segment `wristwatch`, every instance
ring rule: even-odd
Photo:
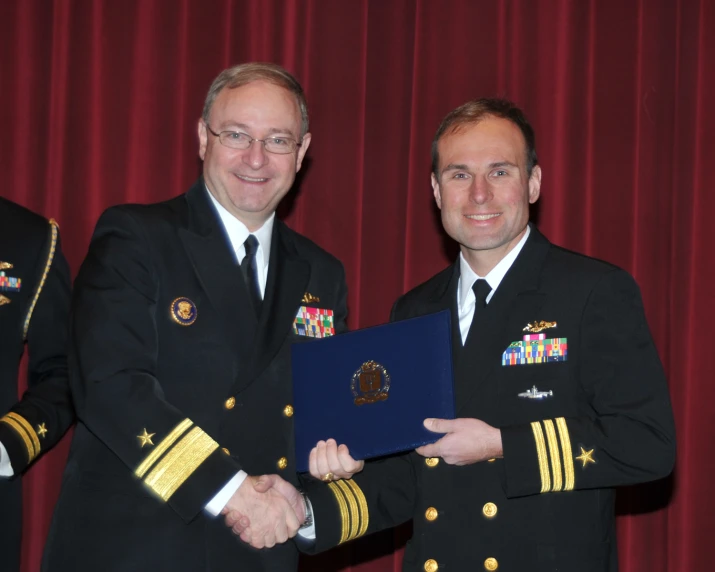
[[[305,521],[300,527],[301,530],[311,527],[313,524],[313,515],[312,504],[307,496],[303,490],[299,490],[304,502],[305,508]]]

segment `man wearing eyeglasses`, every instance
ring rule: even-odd
[[[274,218],[277,205],[290,189],[310,143],[307,108],[301,85],[278,65],[252,63],[225,70],[212,82],[198,126],[199,154],[203,161],[203,175],[185,195],[156,205],[125,205],[107,210],[98,223],[88,255],[78,275],[71,338],[72,383],[79,419],[45,555],[44,570],[105,570],[296,570],[298,554],[292,542],[258,552],[231,534],[219,513],[235,510],[251,518],[253,545],[266,548],[295,535],[305,518],[305,504],[295,488],[289,345],[313,337],[327,337],[345,329],[346,285],[342,263]],[[260,474],[281,474],[282,491],[256,492]]]

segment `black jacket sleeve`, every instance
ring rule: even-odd
[[[8,452],[15,476],[21,474],[29,464],[56,444],[74,420],[74,414],[69,387],[67,365],[68,325],[70,306],[70,275],[68,265],[62,253],[57,226],[54,221],[50,221],[47,230],[47,237],[37,271],[36,286],[25,315],[23,330],[28,352],[28,389],[18,403],[13,406],[0,422],[0,440]]]

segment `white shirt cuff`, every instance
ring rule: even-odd
[[[241,470],[230,480],[227,483],[213,498],[205,507],[205,510],[210,514],[215,517],[219,515],[230,499],[244,481],[247,476],[246,472]]]
[[[10,459],[4,446],[0,441],[0,477],[10,477],[14,476],[14,471]]]

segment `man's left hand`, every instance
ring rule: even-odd
[[[440,457],[450,465],[466,465],[490,459],[503,457],[501,431],[480,420],[472,418],[459,418],[454,420],[440,419],[426,419],[423,424],[429,431],[446,434],[434,443],[417,448],[415,452],[426,457]]]

